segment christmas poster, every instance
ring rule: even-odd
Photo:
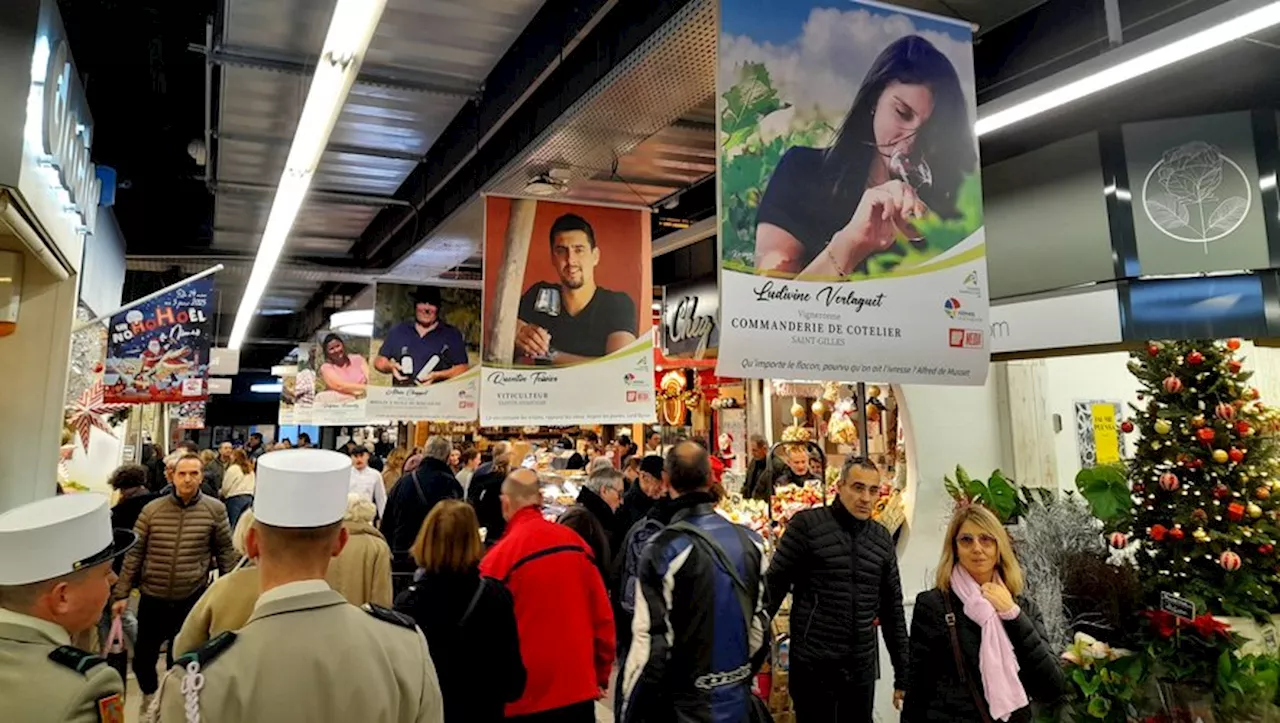
[[[212,279],[204,277],[111,317],[108,329],[107,355],[103,377],[105,402],[112,403],[188,402],[208,399],[207,384],[212,328],[211,321]]]

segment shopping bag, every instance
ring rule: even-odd
[[[117,615],[113,616],[109,632],[107,637],[103,642],[103,655],[117,654],[125,652],[125,648],[123,626],[121,617]]]

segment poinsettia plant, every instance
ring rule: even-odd
[[[1231,631],[1230,626],[1205,613],[1191,619],[1181,618],[1163,610],[1150,610],[1143,613],[1148,623],[1140,634],[1146,652],[1155,663],[1160,678],[1175,683],[1190,683],[1213,687],[1218,681],[1220,669],[1224,666],[1230,667],[1244,639]]]

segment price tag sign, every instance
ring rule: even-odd
[[[1270,625],[1263,629],[1262,634],[1263,644],[1268,653],[1274,654],[1280,650],[1280,641],[1278,641],[1277,630],[1274,625]]]
[[[1161,592],[1160,607],[1163,611],[1183,619],[1191,620],[1196,617],[1196,609],[1195,604],[1191,601],[1168,592]]]

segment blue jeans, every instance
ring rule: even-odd
[[[253,506],[253,495],[249,494],[242,494],[230,497],[225,502],[227,510],[229,524],[232,532],[234,532],[238,521],[245,510]]]

